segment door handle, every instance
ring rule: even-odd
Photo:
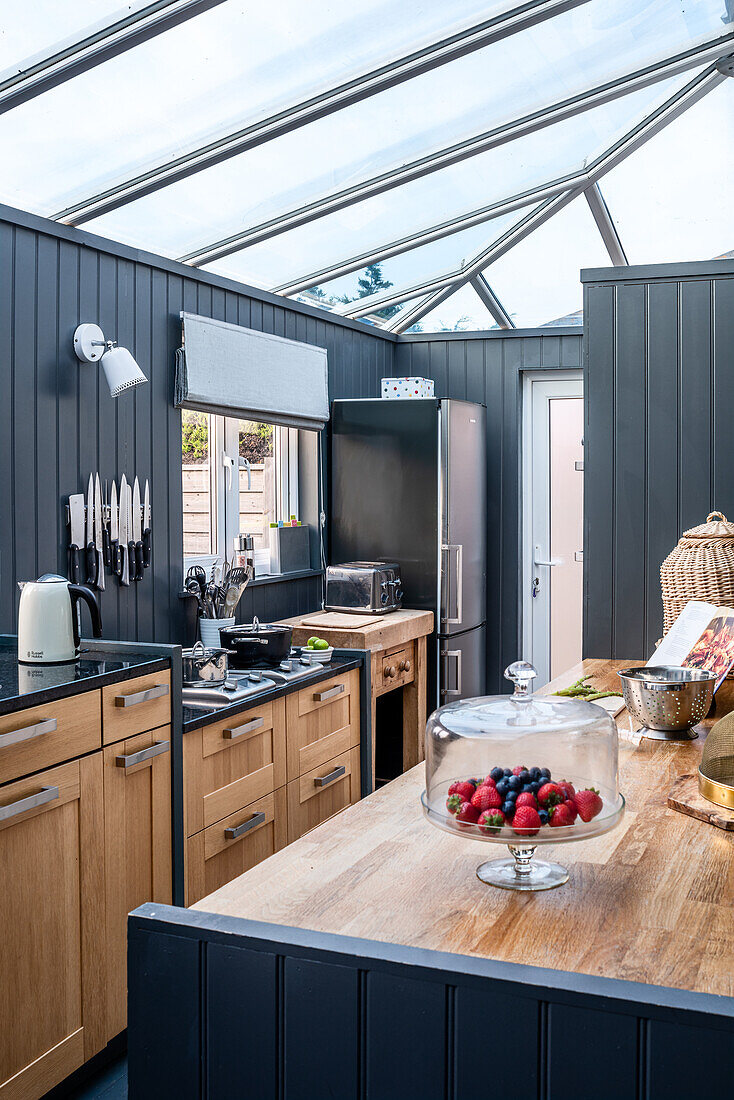
[[[251,720],[243,724],[236,727],[227,728],[222,731],[222,735],[224,739],[234,740],[246,734],[254,731],[264,726],[264,717],[256,717]]]
[[[139,763],[149,760],[170,750],[170,743],[167,741],[156,741],[150,746],[131,754],[116,756],[115,761],[116,766],[127,769]]]
[[[534,564],[535,566],[544,567],[554,567],[563,563],[559,559],[542,560],[540,557],[540,545],[535,545]]]
[[[333,698],[343,693],[345,689],[345,685],[343,683],[322,692],[315,692],[313,696],[315,702],[323,702]]]
[[[0,735],[0,748],[3,748],[26,741],[57,730],[57,720],[54,718],[48,718],[27,726]]]
[[[169,687],[165,684],[159,684],[145,690],[127,695],[120,695],[115,697],[115,706],[124,708],[140,704],[169,694]]]
[[[440,657],[445,660],[445,672],[448,672],[448,658],[454,658],[456,662],[456,688],[441,687],[441,696],[461,696],[462,692],[462,650],[443,650]],[[447,682],[448,677],[446,675],[443,683]]]
[[[5,805],[0,805],[0,822],[8,820],[29,810],[59,799],[59,788],[55,786],[47,786],[31,795]]]
[[[444,617],[444,622],[448,624],[461,624],[463,620],[463,544],[443,544],[441,550],[448,555],[447,582],[450,575],[451,552],[455,550],[456,570],[456,582],[455,586],[456,596],[456,617],[449,616],[448,598],[451,584],[447,584],[447,604],[446,609],[447,613]]]
[[[265,812],[257,812],[248,819],[237,826],[225,828],[224,835],[227,840],[235,840],[264,822],[266,817]]]
[[[314,780],[314,784],[318,787],[323,787],[340,778],[345,775],[346,769],[345,765],[338,765],[329,773],[323,777],[316,777]]]

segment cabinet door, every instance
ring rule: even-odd
[[[359,744],[360,736],[359,705],[359,678],[356,670],[301,690],[287,697],[287,777],[290,782]]]
[[[287,784],[288,824],[288,842],[291,843],[360,799],[360,749],[355,747]]]
[[[102,772],[102,753],[97,753],[0,788],[0,866],[3,870],[0,905],[0,1096],[4,1100],[35,1100],[105,1045],[104,965],[105,961]]]
[[[106,881],[107,977],[107,1005],[108,1039],[117,1034],[126,1027],[126,950],[127,914],[147,900],[170,904],[172,896],[172,873],[170,727],[160,728],[104,748],[104,821]]]

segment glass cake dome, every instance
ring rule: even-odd
[[[536,670],[526,662],[515,662],[504,673],[516,685],[513,695],[462,700],[439,708],[429,718],[426,734],[426,789],[422,796],[424,812],[433,824],[462,838],[508,844],[512,857],[483,863],[476,871],[481,880],[505,888],[525,890],[547,889],[567,881],[568,871],[557,863],[532,861],[536,846],[585,839],[610,831],[623,817],[625,803],[618,789],[618,730],[612,717],[602,707],[586,701],[550,695],[534,695],[528,691]]]

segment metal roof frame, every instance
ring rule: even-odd
[[[615,224],[610,214],[608,207],[597,182],[594,182],[591,186],[587,187],[584,194],[608,253],[612,262],[616,266],[628,266],[629,263]]]
[[[372,96],[378,93],[584,4],[591,0],[527,0],[522,4],[367,72],[278,112],[118,183],[93,196],[73,204],[54,215],[54,219],[73,225],[79,225],[197,172]]]
[[[673,121],[728,78],[715,62],[648,115],[590,165],[587,173],[589,182],[584,186],[578,185],[562,195],[550,200],[488,249],[474,257],[460,273],[453,273],[453,280],[439,278],[422,288],[430,292],[429,297],[412,309],[396,316],[385,328],[399,334],[479,273],[483,272],[497,259],[541,224],[557,213]],[[390,295],[390,304],[413,299],[412,288],[408,288],[409,296],[402,296],[398,290]],[[372,295],[370,309],[381,309],[385,303]],[[511,242],[505,245],[509,237]]]
[[[123,18],[96,29],[75,42],[31,60],[23,67],[9,75],[0,73],[0,115],[21,104],[209,9],[221,4],[225,0],[157,0]]]
[[[480,273],[469,281],[478,296],[500,328],[505,329],[512,329],[516,327],[510,316],[506,311],[492,289],[483,273]]]
[[[318,219],[412,181],[515,140],[646,87],[705,64],[734,46],[734,29],[700,43],[697,47],[661,58],[647,66],[633,70],[601,85],[593,85],[578,94],[553,103],[524,116],[418,158],[336,192],[300,206],[179,256],[180,261],[200,266]]]

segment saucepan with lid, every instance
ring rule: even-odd
[[[193,648],[182,650],[182,681],[184,686],[198,686],[205,685],[213,687],[220,686],[225,683],[228,673],[228,651],[225,649],[205,647],[201,641],[197,641]]]

